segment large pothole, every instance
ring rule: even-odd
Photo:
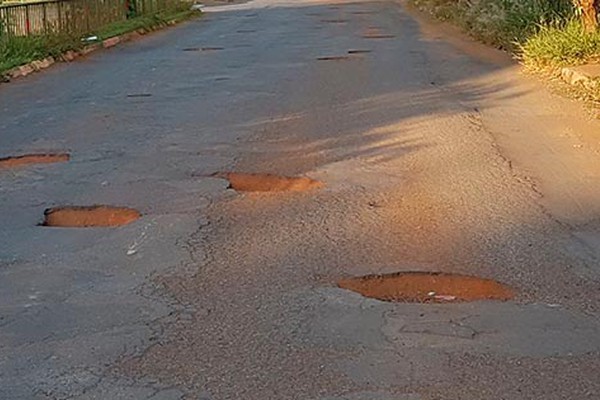
[[[507,286],[492,280],[470,276],[454,274],[423,272],[401,272],[392,274],[372,275],[343,279],[337,283],[340,288],[351,290],[364,296],[390,302],[414,302],[418,303],[429,302],[441,303],[450,302],[460,302],[482,300],[498,300],[505,301],[511,299],[515,296],[514,290]]]
[[[256,174],[227,172],[222,172],[212,175],[214,176],[228,180],[231,188],[237,191],[248,192],[276,192],[289,191],[298,192],[311,190],[323,187],[324,185],[322,182],[305,177],[289,177],[270,174]]]
[[[382,31],[382,29],[378,27],[374,27],[372,26],[364,30],[362,37],[366,39],[382,39],[393,38],[394,36],[395,35],[388,34]]]
[[[69,161],[70,157],[69,153],[41,153],[37,154],[27,154],[23,155],[0,158],[0,168],[11,168],[34,164],[43,164],[65,162]]]
[[[368,39],[387,39],[394,38],[395,36],[390,34],[378,33],[365,33],[364,35],[363,33],[363,38]]]
[[[114,227],[128,224],[140,218],[141,214],[135,209],[102,205],[96,205],[92,206],[70,206],[50,208],[45,210],[43,225],[53,227]]]

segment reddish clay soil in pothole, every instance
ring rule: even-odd
[[[34,164],[44,164],[65,162],[69,161],[70,157],[69,153],[46,153],[42,154],[30,154],[10,157],[0,158],[0,168],[11,168]]]
[[[138,219],[141,215],[137,210],[129,208],[99,205],[93,206],[69,206],[46,209],[44,213],[45,218],[43,224],[44,226],[57,227],[114,227],[128,224]]]
[[[368,39],[387,39],[396,37],[394,35],[377,33],[367,33],[363,35],[363,38]]]
[[[363,33],[362,37],[366,39],[381,39],[392,38],[395,36],[393,35],[384,33],[380,28],[376,27],[369,27],[363,31]]]
[[[340,288],[351,290],[364,296],[390,302],[413,302],[417,303],[430,302],[436,303],[459,302],[482,300],[499,300],[504,301],[512,299],[515,295],[514,291],[509,287],[492,280],[462,275],[454,274],[419,272],[403,272],[394,274],[374,275],[344,279],[337,282]]]
[[[231,188],[237,191],[248,192],[276,192],[289,191],[298,192],[311,190],[323,187],[324,183],[305,177],[288,177],[269,174],[253,174],[228,172],[214,174],[213,176],[228,180]]]

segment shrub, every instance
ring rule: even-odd
[[[429,11],[439,18],[453,21],[462,27],[475,37],[489,44],[512,51],[518,49],[518,44],[523,42],[536,33],[542,26],[571,19],[574,14],[575,10],[571,0],[413,0],[414,4],[418,7]]]
[[[524,64],[531,69],[541,69],[551,67],[557,67],[567,65],[574,65],[583,63],[600,56],[600,32],[592,33],[586,33],[579,19],[572,19],[564,25],[551,25],[541,26],[538,32],[532,36],[520,46],[521,58]]]
[[[45,36],[13,37],[4,36],[0,38],[0,72],[1,72],[37,59],[41,59],[50,56],[58,56],[64,52],[71,49],[77,49],[80,45],[79,39],[66,35],[62,35],[54,34]]]

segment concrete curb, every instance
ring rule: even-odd
[[[0,76],[0,82],[6,82],[32,74],[32,73],[41,71],[60,61],[65,62],[70,62],[80,57],[84,56],[101,49],[105,49],[113,47],[121,43],[127,42],[157,30],[171,26],[183,21],[170,20],[164,23],[158,24],[152,28],[140,29],[117,36],[106,39],[102,41],[85,46],[79,50],[71,50],[67,51],[56,58],[52,57],[48,57],[40,60],[36,60],[29,63],[9,70]]]
[[[562,79],[569,84],[582,86],[584,88],[590,90],[600,90],[600,64],[589,64],[591,65],[586,65],[562,68],[561,73]]]

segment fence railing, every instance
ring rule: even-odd
[[[110,23],[124,20],[134,16],[148,15],[177,7],[179,0],[47,0],[45,1],[0,5],[0,35],[5,34],[11,36],[23,36],[54,33],[64,33],[82,35],[92,32]]]

